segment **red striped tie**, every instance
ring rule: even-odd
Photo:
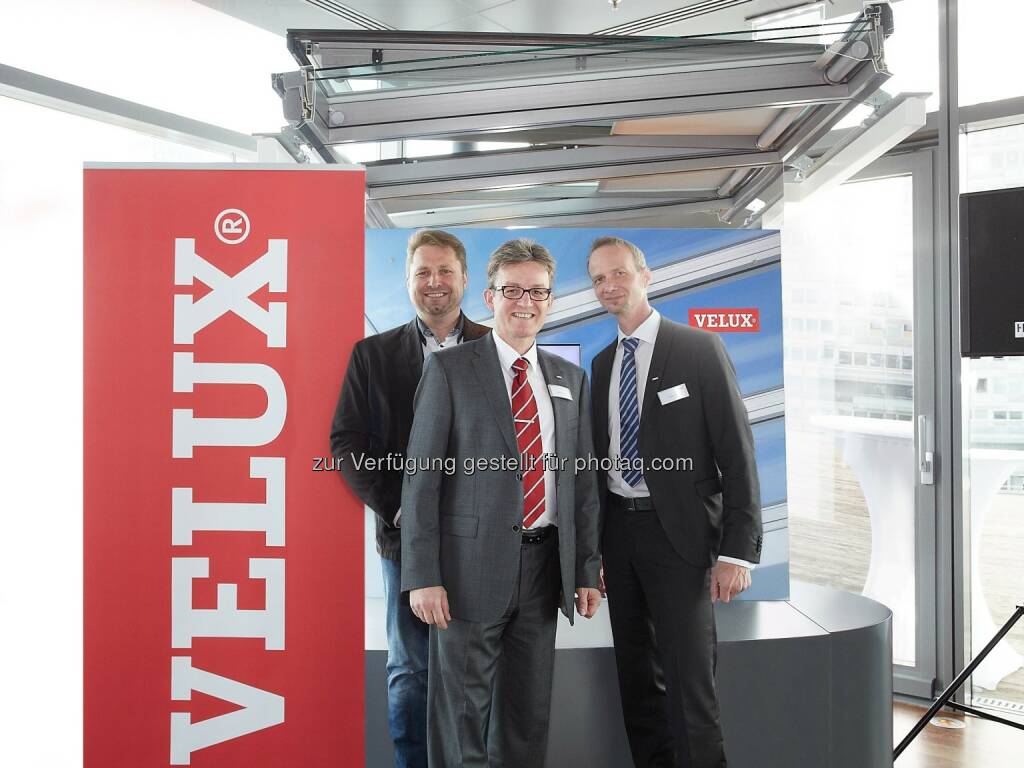
[[[544,466],[541,460],[542,450],[541,432],[537,406],[533,391],[527,377],[528,360],[521,357],[513,363],[512,368],[514,373],[512,385],[512,409],[521,463],[525,469],[523,473],[524,508],[524,527],[531,527],[545,511],[545,497]]]

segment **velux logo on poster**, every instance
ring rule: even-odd
[[[693,327],[721,333],[732,332],[760,332],[760,317],[758,308],[727,308],[723,309],[701,308],[691,308],[689,312],[689,319],[688,324]]]
[[[265,253],[230,277],[197,253],[195,238],[174,238],[174,285],[194,287],[198,280],[210,290],[196,300],[191,293],[175,293],[173,307],[173,344],[192,346],[197,333],[232,312],[264,335],[267,349],[287,346],[287,302],[271,300],[265,310],[250,297],[266,285],[271,295],[287,291],[287,239],[269,239]],[[196,462],[217,462],[220,454],[208,450],[195,457],[195,448],[209,445],[226,451],[266,445],[280,435],[288,412],[285,382],[272,366],[257,362],[197,361],[193,351],[174,351],[173,356],[173,392],[193,394],[195,385],[247,385],[261,388],[268,402],[262,415],[225,418],[195,415],[193,407],[172,409],[172,457]],[[239,638],[262,638],[264,651],[282,651],[285,647],[285,558],[281,557],[248,557],[248,577],[265,583],[265,608],[238,609],[238,584],[217,583],[215,608],[193,608],[194,580],[209,578],[211,556],[172,556],[171,561],[171,649],[190,649],[195,638],[216,638],[226,642]],[[192,655],[171,655],[171,696],[174,701],[191,701],[195,691],[235,704],[239,709],[194,723],[190,712],[170,713],[170,764],[189,765],[193,752],[284,722],[285,697],[192,665]],[[192,547],[194,531],[217,531],[221,534],[262,532],[266,547],[285,546],[285,457],[249,456],[249,478],[265,481],[265,499],[261,503],[195,500],[192,486],[172,488],[172,546]],[[237,209],[228,209],[217,215],[214,226],[218,239],[228,245],[240,243],[250,235],[249,216]]]

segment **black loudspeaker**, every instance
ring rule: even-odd
[[[1024,187],[960,195],[960,208],[961,353],[965,357],[1008,356],[1024,356]]]

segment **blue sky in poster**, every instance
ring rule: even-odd
[[[759,333],[735,333],[721,334],[736,369],[741,391],[745,396],[783,387],[781,292],[780,268],[776,265],[762,271],[654,300],[651,304],[664,315],[686,324],[689,308],[756,307],[760,309],[761,329]],[[549,332],[541,333],[540,340],[545,343],[576,343],[582,346],[582,367],[588,371],[593,357],[616,338],[616,323],[610,315],[604,314]]]
[[[651,268],[682,261],[735,244],[763,237],[766,232],[757,230],[697,229],[692,230],[640,229],[609,230],[584,228],[508,230],[498,229],[452,229],[466,246],[470,280],[464,299],[464,309],[470,318],[483,318],[489,315],[482,298],[486,282],[486,264],[491,252],[508,239],[525,236],[546,246],[558,262],[555,284],[556,293],[565,295],[590,286],[586,270],[586,260],[590,243],[598,236],[609,234],[621,236],[637,244],[643,251]],[[366,230],[365,301],[367,318],[379,332],[409,321],[414,316],[406,293],[404,272],[407,240],[414,230],[404,229],[378,230]]]
[[[787,501],[785,439],[785,418],[778,418],[753,425],[752,429],[754,437],[759,479],[761,484],[761,495],[762,507]]]

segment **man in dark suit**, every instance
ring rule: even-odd
[[[437,229],[416,232],[407,243],[406,282],[417,318],[406,324],[360,341],[354,347],[336,409],[331,432],[331,448],[351,489],[375,513],[377,550],[381,558],[385,592],[389,727],[398,768],[427,768],[426,737],[426,713],[428,646],[427,629],[401,600],[400,559],[401,490],[404,476],[401,459],[405,452],[413,420],[412,403],[426,355],[480,337],[490,329],[469,320],[460,312],[461,300],[468,281],[465,247],[455,236]],[[371,470],[359,457],[385,459],[391,455],[393,461]]]
[[[426,363],[417,395],[408,458],[418,463],[408,474],[402,498],[402,587],[410,591],[411,608],[430,628],[428,743],[431,768],[531,768],[543,765],[546,750],[558,608],[572,621],[573,607],[587,619],[600,605],[597,480],[592,468],[576,472],[576,460],[593,459],[588,385],[582,369],[537,348],[535,340],[550,307],[554,262],[547,250],[527,239],[504,243],[490,257],[485,301],[494,314],[494,333],[432,356]]]
[[[588,268],[597,299],[618,321],[618,339],[593,358],[595,442],[598,456],[613,463],[609,471],[600,473],[603,517],[602,554],[623,710],[635,766],[669,766],[681,768],[721,768],[726,765],[714,677],[716,647],[713,601],[730,599],[750,585],[750,567],[759,560],[762,542],[759,491],[752,434],[730,360],[719,336],[675,323],[652,310],[646,294],[651,276],[639,247],[620,238],[601,237],[592,244]]]

